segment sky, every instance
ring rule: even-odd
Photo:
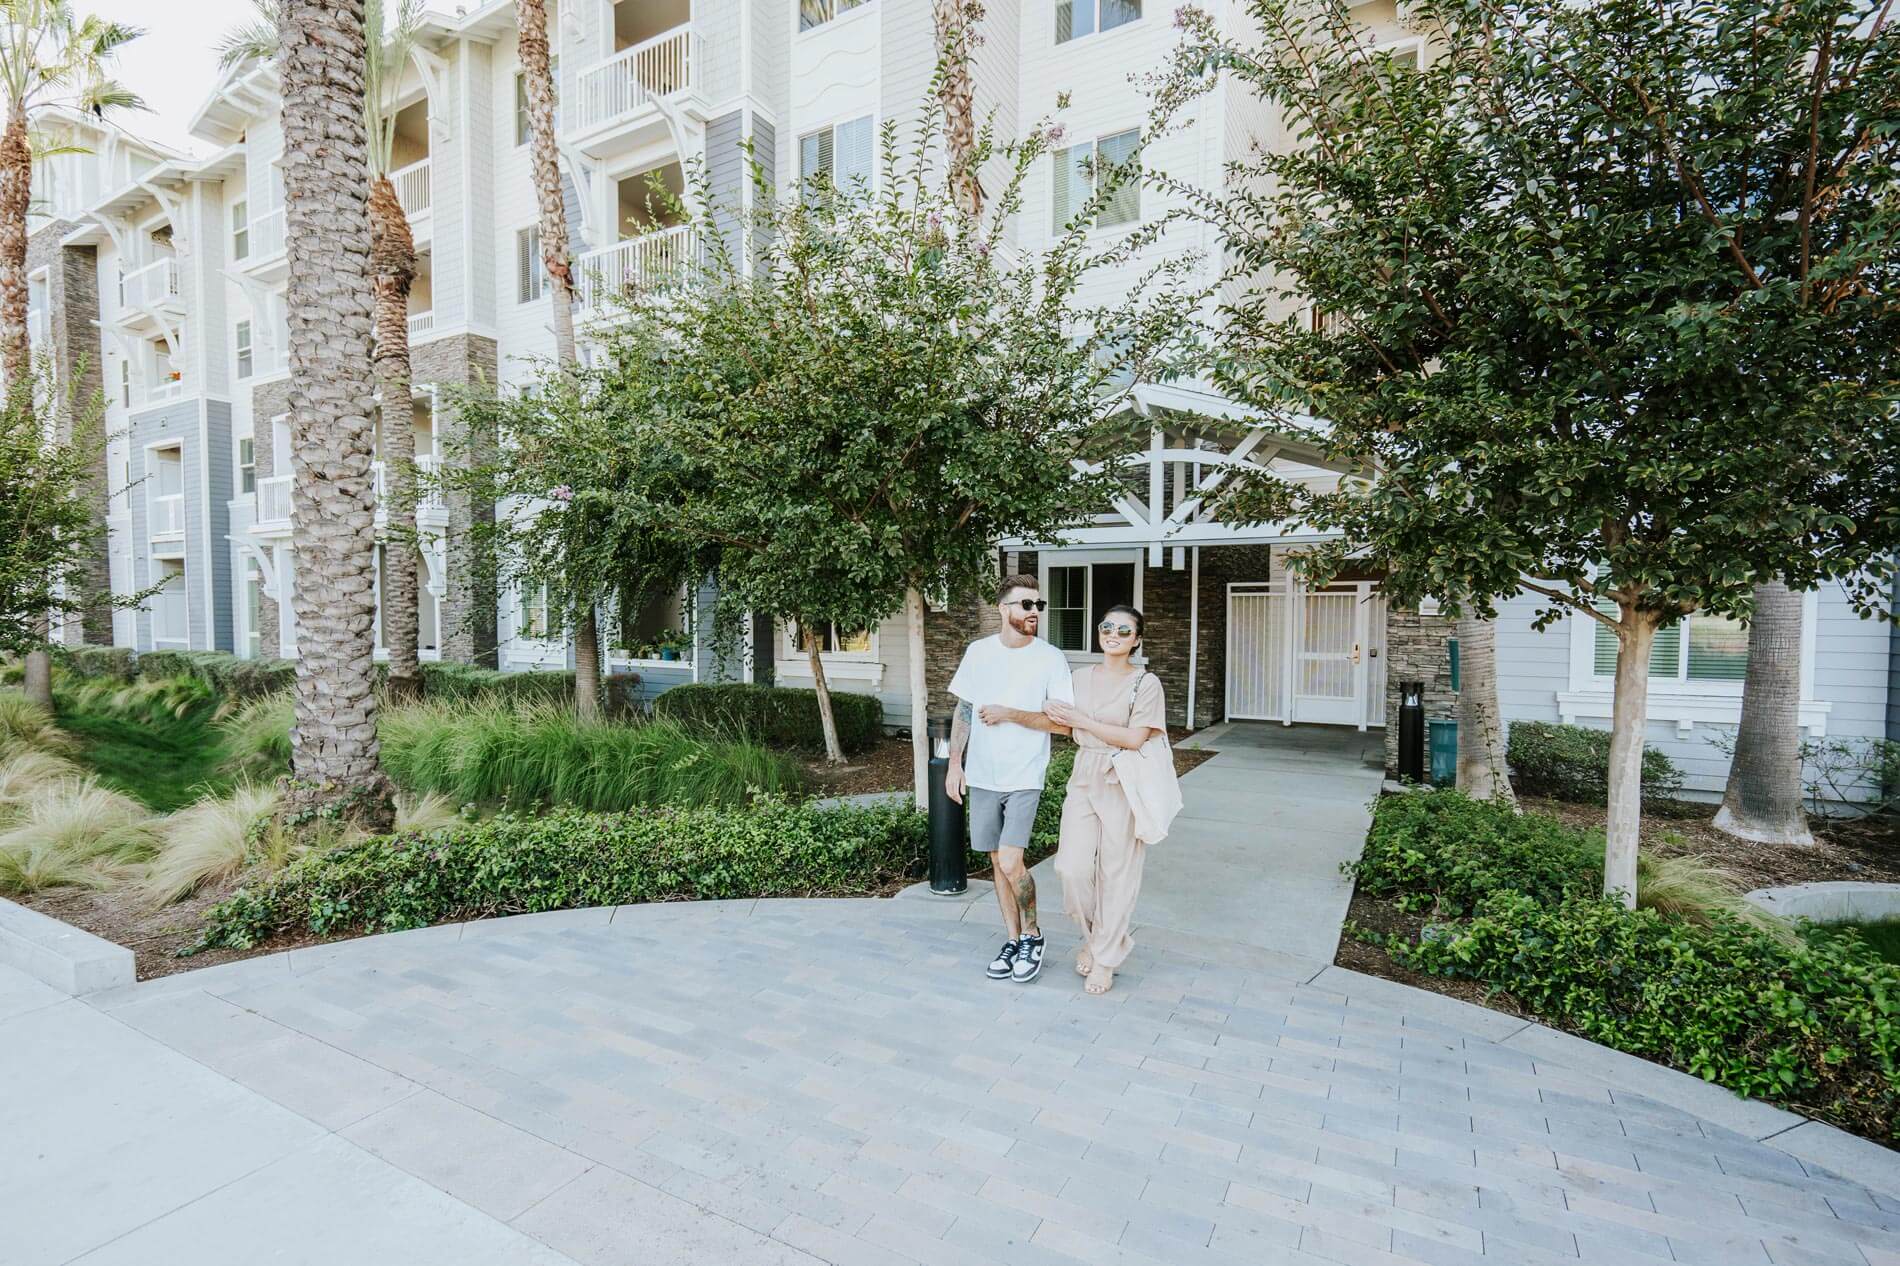
[[[207,97],[218,76],[216,45],[225,32],[252,19],[255,12],[252,0],[75,0],[75,14],[91,13],[144,28],[147,33],[124,47],[118,55],[115,76],[143,98],[150,110],[120,113],[119,123],[133,133],[196,154],[205,154],[210,147],[188,136],[188,121]]]

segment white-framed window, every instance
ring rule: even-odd
[[[261,627],[263,590],[263,579],[260,567],[255,559],[247,556],[244,561],[244,587],[245,617],[244,658],[260,659],[262,655]]]
[[[1734,618],[1709,612],[1695,612],[1656,634],[1650,655],[1649,678],[1652,686],[1694,683],[1729,683],[1739,689],[1747,671],[1748,630]],[[1607,681],[1614,679],[1619,644],[1614,633],[1599,621],[1592,621],[1592,676]],[[1611,616],[1617,611],[1612,603],[1602,607]]]
[[[827,183],[835,188],[848,189],[855,184],[868,189],[875,179],[875,133],[872,117],[868,115],[829,126],[801,136],[799,143],[799,171],[801,187],[809,193]]]
[[[527,640],[546,640],[549,636],[549,602],[547,585],[543,582],[519,587],[517,595],[516,638]]]
[[[540,300],[544,293],[545,271],[541,258],[541,250],[538,225],[517,230],[516,240],[518,303],[524,304]]]
[[[253,439],[247,436],[239,438],[237,442],[238,484],[239,495],[253,495],[256,490],[255,448]]]
[[[1093,198],[1096,177],[1133,160],[1139,141],[1139,129],[1131,129],[1056,151],[1053,156],[1053,230],[1060,235]],[[1093,228],[1107,228],[1134,224],[1140,220],[1140,183],[1138,174],[1119,185],[1098,211]]]
[[[784,624],[784,656],[802,660],[808,659],[810,639],[815,636],[823,636],[820,653],[823,657],[846,657],[862,659],[875,659],[877,652],[877,638],[874,630],[842,630],[834,624],[825,626],[821,633],[817,629],[808,630],[793,622]]]
[[[525,72],[518,70],[514,75],[514,120],[515,146],[521,149],[532,142],[532,128],[525,82]],[[560,118],[558,56],[551,55],[549,61],[550,78],[555,90],[554,128],[558,136],[560,127]],[[556,25],[551,21],[550,26]]]
[[[131,361],[129,357],[120,360],[120,383],[122,403],[122,407],[129,409],[131,398]]]
[[[1055,42],[1059,44],[1100,32],[1106,32],[1139,20],[1142,15],[1142,0],[1057,0],[1055,12]]]
[[[801,32],[811,30],[869,3],[869,0],[798,0],[799,28]]]
[[[1053,555],[1043,566],[1041,597],[1050,604],[1042,619],[1042,634],[1051,644],[1069,654],[1098,655],[1100,651],[1095,628],[1108,608],[1117,604],[1138,605],[1142,569],[1138,557],[1125,553],[1100,555]]]
[[[231,244],[232,256],[235,261],[242,261],[249,257],[249,230],[248,203],[244,200],[240,200],[233,204],[231,212]]]
[[[235,345],[236,377],[245,380],[253,375],[254,363],[252,325],[249,320],[241,320],[236,323],[234,334]]]

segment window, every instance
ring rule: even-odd
[[[122,403],[122,407],[129,409],[131,396],[131,363],[129,358],[120,360],[120,380]]]
[[[250,320],[243,320],[236,323],[235,330],[236,364],[236,378],[245,379],[252,376],[254,365],[252,339],[252,326]]]
[[[1058,0],[1056,7],[1055,43],[1060,44],[1098,32],[1105,32],[1138,20],[1141,16],[1141,0]]]
[[[1053,231],[1063,233],[1073,217],[1084,211],[1094,194],[1094,180],[1132,161],[1139,141],[1139,129],[1134,129],[1057,151],[1054,155]],[[1140,218],[1140,195],[1139,172],[1132,172],[1102,204],[1093,224],[1098,229],[1137,223]]]
[[[799,30],[804,31],[813,29],[865,4],[869,0],[799,0]]]
[[[1067,652],[1098,653],[1095,628],[1110,606],[1135,603],[1136,565],[1132,562],[1099,562],[1048,567],[1048,581],[1043,596],[1050,604],[1045,620],[1045,634],[1051,644]]]
[[[255,494],[256,488],[255,454],[254,442],[249,436],[238,440],[239,495]]]
[[[545,270],[542,263],[538,226],[517,231],[518,303],[537,302],[544,294]]]
[[[527,146],[532,141],[532,128],[525,82],[525,72],[517,71],[514,76],[515,127],[515,144],[517,148]],[[555,88],[556,96],[553,122],[558,136],[560,123],[559,86],[558,72],[559,58],[552,55],[549,60],[550,78]]]
[[[868,189],[874,177],[874,151],[872,118],[865,116],[808,134],[800,138],[800,179],[807,192],[827,182],[836,188],[849,189],[856,183]]]
[[[245,630],[245,658],[256,659],[261,656],[261,634],[263,587],[262,576],[256,561],[246,558],[244,586],[246,615]]]
[[[545,640],[549,634],[548,611],[548,592],[545,582],[524,588],[520,591],[517,618],[517,637],[523,639]]]
[[[249,257],[249,239],[248,206],[246,201],[240,200],[233,205],[231,214],[232,230],[232,257],[239,262]]]
[[[820,653],[831,655],[874,655],[874,635],[870,630],[842,631],[835,625],[826,625]],[[794,622],[787,625],[787,634],[791,651],[801,657],[808,656],[814,630],[806,630]]]
[[[1748,639],[1747,629],[1731,617],[1698,611],[1669,627],[1659,630],[1653,642],[1649,668],[1650,681],[1742,683],[1746,671]],[[1595,622],[1591,671],[1598,677],[1614,677],[1619,642],[1614,633],[1599,622]],[[1614,605],[1599,604],[1606,614],[1616,614]]]

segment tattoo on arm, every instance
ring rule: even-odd
[[[960,759],[967,745],[973,716],[973,707],[968,701],[960,701],[955,711],[949,745],[950,756]]]
[[[1020,915],[1020,928],[1026,933],[1033,929],[1039,932],[1035,883],[1026,865],[1015,883],[1015,893]]]

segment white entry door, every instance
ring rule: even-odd
[[[1362,728],[1384,725],[1384,599],[1373,582],[1346,582],[1315,590],[1285,583],[1230,585],[1228,595],[1227,718],[1344,725]]]

